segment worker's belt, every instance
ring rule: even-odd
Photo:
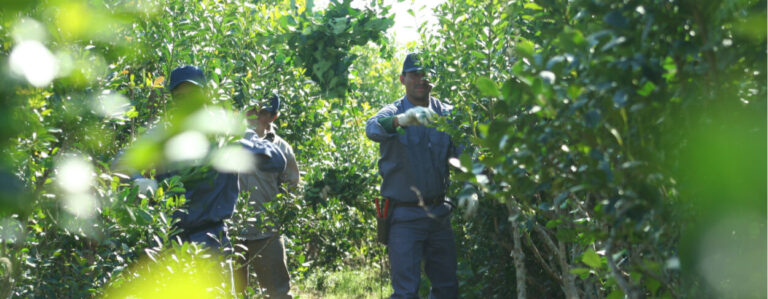
[[[430,198],[426,198],[423,200],[423,206],[433,206],[437,205],[442,204],[447,201],[446,200],[444,195],[434,197]],[[422,206],[419,201],[410,202],[394,201],[395,205],[399,207],[418,207]]]
[[[377,226],[377,240],[386,246],[388,243],[390,229],[392,222],[392,211],[397,207],[410,207],[433,206],[445,203],[446,202],[450,204],[452,203],[447,200],[444,195],[426,199],[421,204],[418,202],[400,202],[387,198],[382,198],[381,200],[377,198],[374,200],[376,212]]]

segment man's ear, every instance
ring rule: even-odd
[[[405,85],[405,75],[403,74],[400,75],[400,80],[401,84]]]

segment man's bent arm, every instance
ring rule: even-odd
[[[300,179],[300,174],[297,161],[296,160],[295,155],[291,147],[287,143],[284,151],[286,158],[287,162],[285,171],[280,175],[280,181],[287,183],[290,188],[298,186]]]
[[[374,116],[367,121],[366,128],[366,136],[374,142],[381,142],[393,137],[397,136],[397,133],[394,120],[397,109],[394,105],[388,105],[383,108]]]

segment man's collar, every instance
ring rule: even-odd
[[[404,110],[406,111],[411,108],[416,107],[416,105],[415,105],[409,100],[407,95],[405,95],[403,99],[404,104],[403,105]],[[428,99],[428,104],[427,108],[434,110],[433,107],[433,103],[432,99],[434,99],[430,96]]]
[[[270,125],[264,132],[264,136],[259,136],[258,135],[256,129],[251,127],[247,127],[246,129],[246,133],[250,133],[260,138],[264,138],[265,135],[266,136],[271,133],[274,135],[276,135],[275,131],[276,127],[277,126],[273,123],[270,123]]]

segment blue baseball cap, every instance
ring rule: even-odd
[[[412,52],[407,55],[404,61],[402,70],[402,74],[413,72],[422,72],[435,73],[429,66],[425,66],[420,63],[419,56],[418,52]]]
[[[271,112],[272,113],[277,113],[281,106],[281,99],[279,95],[274,93],[270,96],[266,96],[260,99],[255,99],[255,98],[251,100],[251,106],[260,108],[258,109],[263,109]]]
[[[204,73],[198,68],[194,66],[187,65],[187,66],[178,67],[174,69],[171,73],[170,78],[170,82],[168,86],[168,90],[172,90],[182,83],[187,82],[191,83],[202,88],[205,84],[206,80]]]

